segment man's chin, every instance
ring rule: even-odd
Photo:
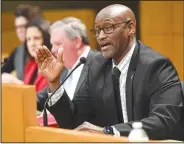
[[[25,40],[25,36],[23,35],[24,36],[20,35],[22,36],[18,35],[18,38],[20,42],[24,42]]]
[[[112,55],[111,54],[103,53],[102,51],[102,56],[103,54],[104,58],[112,58]]]
[[[64,62],[64,67],[68,69],[71,69],[72,67]]]

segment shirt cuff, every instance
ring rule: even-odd
[[[114,136],[116,137],[120,137],[120,133],[115,127],[111,126],[113,128]]]
[[[54,94],[50,99],[48,102],[48,105],[49,107],[54,105],[62,96],[64,92],[64,89],[62,85]],[[49,93],[48,91],[48,94],[49,98],[52,94],[53,93]]]

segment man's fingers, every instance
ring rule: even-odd
[[[39,60],[39,53],[38,49],[36,49],[36,53],[35,57],[34,57],[36,62],[39,68],[40,66],[41,68],[41,62]]]
[[[76,128],[75,129],[75,130],[80,131],[86,131],[96,133],[103,133],[103,128],[92,124],[88,122],[83,122],[81,125]]]
[[[41,60],[43,56],[42,52],[43,54],[42,50],[43,52],[43,48],[44,47],[40,46],[36,48],[36,56],[37,60],[41,61],[39,60]]]
[[[91,129],[87,128],[78,128],[80,129],[75,129],[75,130],[84,132],[93,133],[99,134],[103,134],[103,132],[101,131]]]
[[[76,128],[73,130],[80,130],[82,128],[81,125]]]
[[[38,66],[38,67],[42,69],[44,60],[45,60],[46,56],[45,55],[44,48],[41,46],[40,46],[36,48],[36,51],[35,60]]]
[[[81,125],[74,129],[79,131],[84,130],[90,130],[91,129],[90,125],[91,124],[87,122],[83,122]]]
[[[76,128],[73,130],[86,132],[92,133],[94,132],[94,131],[86,127],[82,126]]]
[[[87,131],[92,130],[86,127],[79,127],[73,130],[82,131]]]
[[[45,69],[46,68],[48,63],[45,61],[43,62],[42,62],[41,66],[41,70]]]
[[[63,48],[59,48],[58,51],[57,56],[57,60],[61,63],[63,63]]]
[[[44,49],[45,55],[48,57],[52,56],[52,55],[48,48],[44,45],[43,47]]]

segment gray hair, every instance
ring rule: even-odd
[[[89,41],[86,27],[84,23],[79,19],[74,17],[67,17],[61,20],[59,20],[53,23],[50,27],[49,32],[51,33],[56,29],[60,28],[64,31],[68,38],[72,40],[77,37],[81,37],[82,39],[83,44],[89,45]]]

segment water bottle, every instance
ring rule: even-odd
[[[142,122],[134,122],[132,125],[133,128],[129,134],[128,138],[130,142],[145,142],[149,140],[148,136],[142,127],[143,127],[143,126]]]

